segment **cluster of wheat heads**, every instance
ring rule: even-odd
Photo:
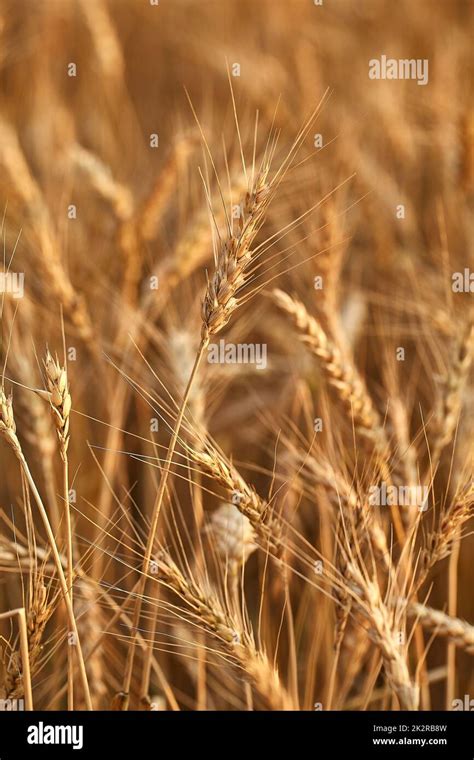
[[[292,0],[290,5],[233,1],[156,8],[83,0],[66,5],[47,1],[35,10],[26,2],[0,2],[6,42],[0,63],[5,106],[0,113],[0,191],[3,202],[0,385],[0,700],[23,700],[28,709],[256,710],[447,709],[474,688],[472,571],[474,354],[469,211],[474,187],[474,125],[452,70],[469,67],[469,43],[461,8],[448,3],[434,19],[427,1],[389,14],[386,3],[373,4],[370,13],[341,2],[314,24],[313,4]],[[405,39],[408,13],[415,47],[421,27],[435,77],[414,102],[411,83],[368,83],[365,66],[372,53],[366,34],[368,18],[378,25],[382,43]],[[251,43],[253,29],[259,29],[259,50]]]

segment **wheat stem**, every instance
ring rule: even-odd
[[[67,372],[65,367],[61,367],[57,359],[53,359],[52,355],[47,351],[45,362],[46,379],[50,398],[51,409],[57,433],[62,466],[62,480],[65,522],[67,569],[67,579],[70,601],[73,606],[73,586],[74,576],[73,543],[71,517],[69,497],[69,466],[67,453],[70,439],[69,430],[70,409],[72,404],[68,384]],[[68,646],[68,708],[71,712],[74,708],[74,659],[72,647]]]
[[[1,411],[0,432],[11,448],[19,461],[38,508],[47,536],[60,584],[70,624],[74,637],[85,702],[88,710],[92,710],[92,706],[86,670],[80,641],[70,596],[70,589],[67,583],[58,549],[48,516],[35,482],[32,476],[17,436],[13,413],[12,399],[6,397],[2,388],[0,392],[0,405]]]
[[[203,356],[208,344],[209,340],[203,337],[200,344],[193,367],[180,407],[166,455],[161,475],[159,488],[153,511],[144,557],[141,570],[141,575],[137,585],[134,610],[132,618],[132,626],[131,639],[128,650],[121,695],[121,709],[127,710],[129,705],[131,680],[133,671],[134,658],[137,640],[137,636],[148,572],[157,530],[159,517],[174,453],[190,393]]]

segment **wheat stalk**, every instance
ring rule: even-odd
[[[174,454],[189,397],[205,351],[212,335],[220,331],[227,323],[238,305],[236,294],[246,283],[252,258],[250,248],[264,219],[264,213],[270,197],[270,186],[268,182],[269,163],[265,162],[245,200],[245,214],[240,218],[237,234],[230,230],[227,238],[222,244],[217,258],[215,274],[209,282],[203,301],[201,339],[194,364],[179,408],[163,466],[158,493],[154,506],[138,587],[133,618],[133,632],[128,652],[122,690],[122,709],[128,709],[130,688],[136,644],[136,631],[140,619],[143,593],[146,585],[146,578],[155,540],[159,517]]]
[[[111,207],[118,220],[123,221],[131,217],[134,206],[133,197],[128,187],[117,181],[112,175],[110,168],[96,154],[75,142],[70,149],[70,155],[73,165],[86,175],[93,188]]]
[[[102,0],[91,4],[88,0],[80,0],[79,4],[92,40],[96,58],[99,64],[101,76],[106,80],[109,87],[122,83],[125,67],[125,61],[119,38],[106,3]]]
[[[17,435],[11,395],[7,397],[2,386],[0,390],[0,434],[10,447],[19,461],[38,508],[48,538],[61,587],[71,629],[75,639],[75,645],[87,709],[91,710],[92,706],[82,650],[70,595],[70,587],[67,582],[62,565],[61,559],[47,513],[44,506],[40,495],[25,458]]]
[[[62,462],[63,482],[63,491],[65,522],[67,566],[67,579],[71,603],[73,604],[74,565],[71,514],[69,499],[69,467],[67,454],[70,437],[69,429],[70,425],[70,415],[72,404],[68,382],[67,372],[51,354],[48,349],[44,364],[51,408],[59,444],[59,449]],[[72,647],[68,647],[68,709],[73,711],[74,699],[74,689],[73,676],[74,668]]]
[[[195,140],[195,135],[185,135],[176,140],[163,168],[143,203],[130,214],[129,218],[123,220],[120,227],[118,239],[125,258],[125,268],[123,284],[123,295],[127,303],[134,304],[139,296],[138,289],[143,263],[143,245],[154,238],[158,227],[178,184],[180,171],[186,160],[194,148]]]

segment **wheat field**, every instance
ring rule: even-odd
[[[467,1],[233,0],[0,0],[0,193],[2,206],[0,457],[0,697],[37,710],[455,710],[474,689],[474,596],[472,590],[474,277],[473,238],[474,140],[472,29],[473,4]],[[369,61],[383,57],[428,63],[410,76],[371,78]]]

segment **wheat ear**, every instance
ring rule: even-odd
[[[428,535],[426,546],[422,554],[421,570],[419,582],[420,584],[425,580],[428,573],[436,563],[450,555],[454,543],[459,537],[462,528],[469,519],[474,516],[474,481],[470,480],[466,485],[457,495],[448,509],[442,515],[437,529]]]
[[[77,293],[63,265],[57,239],[52,225],[50,215],[41,188],[33,177],[17,136],[11,125],[1,117],[0,122],[0,163],[10,180],[12,186],[32,216],[33,227],[41,256],[41,263],[51,288],[62,304],[65,312],[74,326],[93,354],[96,355],[97,349],[91,319],[85,302],[81,295]]]
[[[451,616],[441,611],[419,603],[411,603],[408,608],[408,614],[417,618],[424,628],[440,636],[446,637],[458,647],[463,649],[469,654],[474,655],[474,626],[459,618]]]
[[[202,337],[205,339],[220,332],[229,321],[238,304],[237,294],[246,283],[250,275],[250,265],[253,259],[251,247],[263,221],[270,196],[271,187],[268,181],[268,167],[265,167],[258,175],[251,191],[247,193],[240,218],[237,231],[230,234],[222,244],[218,253],[216,267],[213,277],[209,280],[202,307]]]
[[[384,531],[374,515],[374,510],[370,509],[367,497],[360,496],[356,490],[347,479],[328,465],[319,461],[310,453],[295,450],[293,454],[299,466],[309,470],[317,484],[322,484],[332,504],[341,511],[345,527],[351,527],[353,534],[363,547],[369,537],[374,550],[389,568],[390,566],[390,552]]]
[[[6,669],[6,698],[20,698],[27,695],[28,687],[28,681],[33,676],[38,664],[40,654],[42,650],[42,639],[47,622],[53,611],[52,605],[48,601],[46,588],[40,579],[35,578],[32,598],[25,614],[26,618],[28,650],[29,676],[25,676],[23,663],[24,658],[20,649],[21,665],[16,656],[11,657]]]
[[[272,295],[278,307],[290,317],[299,333],[300,339],[318,358],[329,382],[335,389],[348,410],[352,413],[356,430],[362,435],[374,441],[385,449],[385,435],[380,423],[379,416],[374,407],[364,382],[355,367],[344,359],[338,347],[332,342],[316,319],[309,314],[303,304],[280,289],[274,289]]]
[[[8,619],[16,616],[18,620],[20,644],[20,648],[22,667],[22,687],[25,697],[25,704],[26,710],[33,711],[33,704],[30,667],[28,645],[28,638],[26,616],[24,608],[20,608],[0,614],[0,619]]]
[[[431,453],[431,470],[435,469],[444,449],[451,441],[454,435],[463,403],[463,396],[474,355],[474,322],[471,318],[454,349],[452,360],[448,371],[442,396],[439,402],[436,416],[435,433]]]
[[[211,477],[228,491],[232,502],[248,521],[255,532],[256,539],[263,550],[278,556],[281,550],[281,526],[271,513],[271,508],[268,502],[259,496],[253,487],[249,485],[236,469],[215,447],[208,443],[203,451],[188,446],[187,450],[194,461]]]
[[[405,648],[397,640],[401,632],[400,623],[396,616],[396,610],[390,610],[382,598],[377,581],[370,579],[350,560],[347,565],[347,576],[355,585],[353,592],[358,600],[358,607],[369,622],[369,635],[378,647],[382,656],[385,672],[389,682],[399,699],[402,709],[409,710],[417,710],[419,703],[419,688],[411,679],[408,668]]]
[[[316,319],[309,314],[302,303],[279,289],[273,289],[273,297],[278,307],[291,318],[299,334],[301,340],[318,359],[330,385],[334,387],[352,419],[356,432],[365,439],[371,440],[376,456],[375,463],[383,480],[387,482],[392,481],[387,460],[390,452],[385,432],[364,381],[355,366],[344,357],[338,347],[326,334]],[[403,544],[405,539],[404,527],[398,510],[391,506],[391,514],[398,540]]]
[[[211,634],[225,653],[229,655],[243,671],[256,690],[266,708],[273,710],[287,710],[292,708],[292,700],[280,681],[278,674],[264,653],[256,649],[252,636],[247,631],[241,630],[236,622],[213,595],[204,591],[192,578],[186,577],[166,552],[161,551],[157,559],[158,577],[182,599],[191,610],[195,619]]]

